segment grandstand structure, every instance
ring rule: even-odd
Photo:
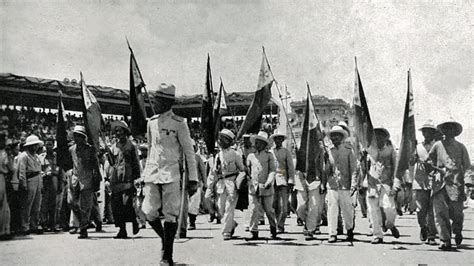
[[[70,80],[66,78],[62,81],[57,80],[23,76],[7,73],[0,73],[0,86],[1,104],[13,106],[22,106],[53,109],[57,109],[59,92],[60,90],[63,95],[63,103],[67,111],[82,111],[80,82],[74,79]],[[92,92],[99,102],[103,114],[128,115],[130,111],[129,98],[129,91],[127,90],[104,86],[88,85],[89,90]],[[176,114],[189,118],[195,118],[200,116],[201,105],[202,101],[202,95],[197,94],[186,96],[178,96],[175,105],[173,108]],[[254,92],[234,92],[228,94],[228,106],[230,110],[228,115],[239,116],[245,116],[252,101]],[[269,103],[263,114],[278,114],[278,108],[274,103]],[[149,115],[151,116],[151,110],[150,105],[146,103]]]

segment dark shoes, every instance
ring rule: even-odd
[[[116,236],[115,235],[114,239],[127,239],[128,237],[126,229],[120,229],[120,230]]]
[[[392,236],[398,239],[400,236],[400,234],[397,228],[395,226],[392,228],[391,229]]]
[[[346,241],[353,242],[354,238],[354,236],[353,229],[349,229],[351,230],[347,230],[347,236]]]
[[[69,232],[71,234],[76,234],[78,232],[78,228],[76,227],[74,227],[70,229]]]
[[[428,240],[426,242],[427,245],[437,245],[437,243],[434,238],[428,238]]]
[[[420,231],[420,240],[423,242],[427,240],[427,235],[428,233],[427,228],[421,228]]]
[[[276,239],[277,237],[277,232],[276,227],[270,227],[270,230],[272,239]]]
[[[196,226],[195,223],[196,219],[196,215],[190,214],[189,215],[189,220],[190,224],[188,228],[188,230],[196,230]]]
[[[79,234],[78,239],[86,239],[88,238],[88,234],[87,229],[81,229]]]
[[[450,241],[448,242],[449,241],[444,242],[444,241],[439,245],[438,249],[445,251],[453,250],[453,248]]]
[[[458,234],[456,234],[455,237],[455,242],[457,246],[461,245],[463,238],[462,234],[460,233]]]
[[[330,236],[328,240],[328,243],[333,243],[337,242],[337,236]]]
[[[138,223],[137,222],[133,222],[132,225],[132,231],[134,235],[138,234],[140,230],[140,227]]]

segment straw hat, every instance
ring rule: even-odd
[[[461,134],[463,130],[463,128],[461,124],[453,119],[451,116],[450,118],[437,126],[437,128],[443,135],[447,127],[454,127],[455,129],[455,136],[457,136]]]
[[[228,129],[223,129],[218,133],[229,138],[233,141],[235,137],[235,134],[231,131]]]
[[[26,138],[26,141],[23,146],[24,147],[38,144],[41,145],[43,144],[43,140],[42,142],[36,135],[31,135]]]
[[[130,129],[125,121],[120,120],[116,120],[111,123],[111,130],[114,131],[117,129],[115,128],[121,128],[125,129],[125,131],[129,134],[131,133]]]
[[[73,130],[73,131],[74,134],[78,134],[84,136],[86,139],[87,137],[87,135],[85,127],[81,125],[76,125]]]
[[[287,137],[286,135],[279,132],[276,132],[270,136],[270,140],[272,140],[276,137],[284,137],[285,140]]]
[[[388,130],[383,127],[378,127],[380,128],[374,128],[374,132],[377,133],[377,132],[381,132],[386,135],[387,138],[390,138],[390,134]]]
[[[427,119],[419,129],[421,131],[423,129],[430,129],[437,130],[436,126],[435,125],[433,120],[429,119],[428,120]]]
[[[338,126],[342,127],[347,133],[349,136],[350,134],[350,130],[346,122],[342,121],[340,121],[339,123],[338,121]]]
[[[267,145],[271,144],[269,143],[268,134],[266,132],[262,131],[260,131],[257,135],[253,135],[251,136],[251,140],[255,145],[255,141],[258,140],[260,140],[266,142]]]
[[[329,134],[330,135],[337,133],[341,134],[342,136],[343,134],[343,139],[347,138],[348,137],[348,133],[342,126],[336,125],[337,126],[333,126],[330,131]]]
[[[173,84],[161,83],[157,90],[155,94],[155,97],[158,97],[171,99],[175,99],[175,93],[176,89],[174,85]]]

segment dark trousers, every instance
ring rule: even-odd
[[[358,201],[359,203],[362,215],[365,217],[367,216],[367,210],[368,210],[366,198],[367,196],[367,188],[362,188],[360,189],[359,190],[358,197]]]
[[[449,242],[451,238],[451,233],[460,234],[462,230],[463,226],[464,217],[463,210],[463,201],[451,201],[449,198],[445,188],[444,188],[432,195],[433,204],[434,218],[437,230],[439,234],[439,238],[444,242]]]
[[[9,189],[7,192],[7,196],[10,209],[11,218],[10,223],[10,229],[12,234],[16,233],[21,231],[21,202],[22,198],[26,198],[26,192],[22,191],[13,191],[13,189]]]
[[[277,228],[281,230],[284,230],[285,221],[288,214],[287,208],[288,208],[289,191],[287,186],[277,186],[275,189],[274,199],[274,203],[273,206],[275,210],[276,217],[277,223]]]
[[[58,184],[57,176],[45,176],[43,182],[43,192],[42,196],[41,215],[41,223],[43,227],[54,228],[56,224],[56,200]]]
[[[431,190],[414,190],[415,199],[417,211],[417,217],[418,223],[421,229],[427,230],[429,239],[434,239],[436,235],[436,228],[434,219],[433,208],[433,204],[431,198]]]

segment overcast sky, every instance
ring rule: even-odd
[[[305,97],[305,80],[309,81],[314,93],[351,101],[354,81],[354,56],[357,56],[362,80],[375,126],[385,125],[395,136],[400,134],[407,83],[407,70],[411,67],[415,100],[416,122],[419,126],[428,117],[438,122],[451,115],[465,126],[462,140],[474,139],[473,105],[474,91],[474,1],[468,1],[297,1],[183,1],[136,1],[134,5],[126,1],[86,1],[85,5],[70,1],[3,1],[0,5],[1,40],[0,45],[0,72],[54,79],[78,78],[81,70],[88,84],[110,86],[128,90],[129,66],[129,53],[124,36],[129,39],[148,88],[155,89],[161,81],[176,84],[178,94],[201,94],[205,78],[206,56],[210,52],[212,72],[216,89],[221,76],[228,92],[255,90],[261,61],[261,45],[265,47],[274,76],[281,85],[286,84],[295,101]]]

